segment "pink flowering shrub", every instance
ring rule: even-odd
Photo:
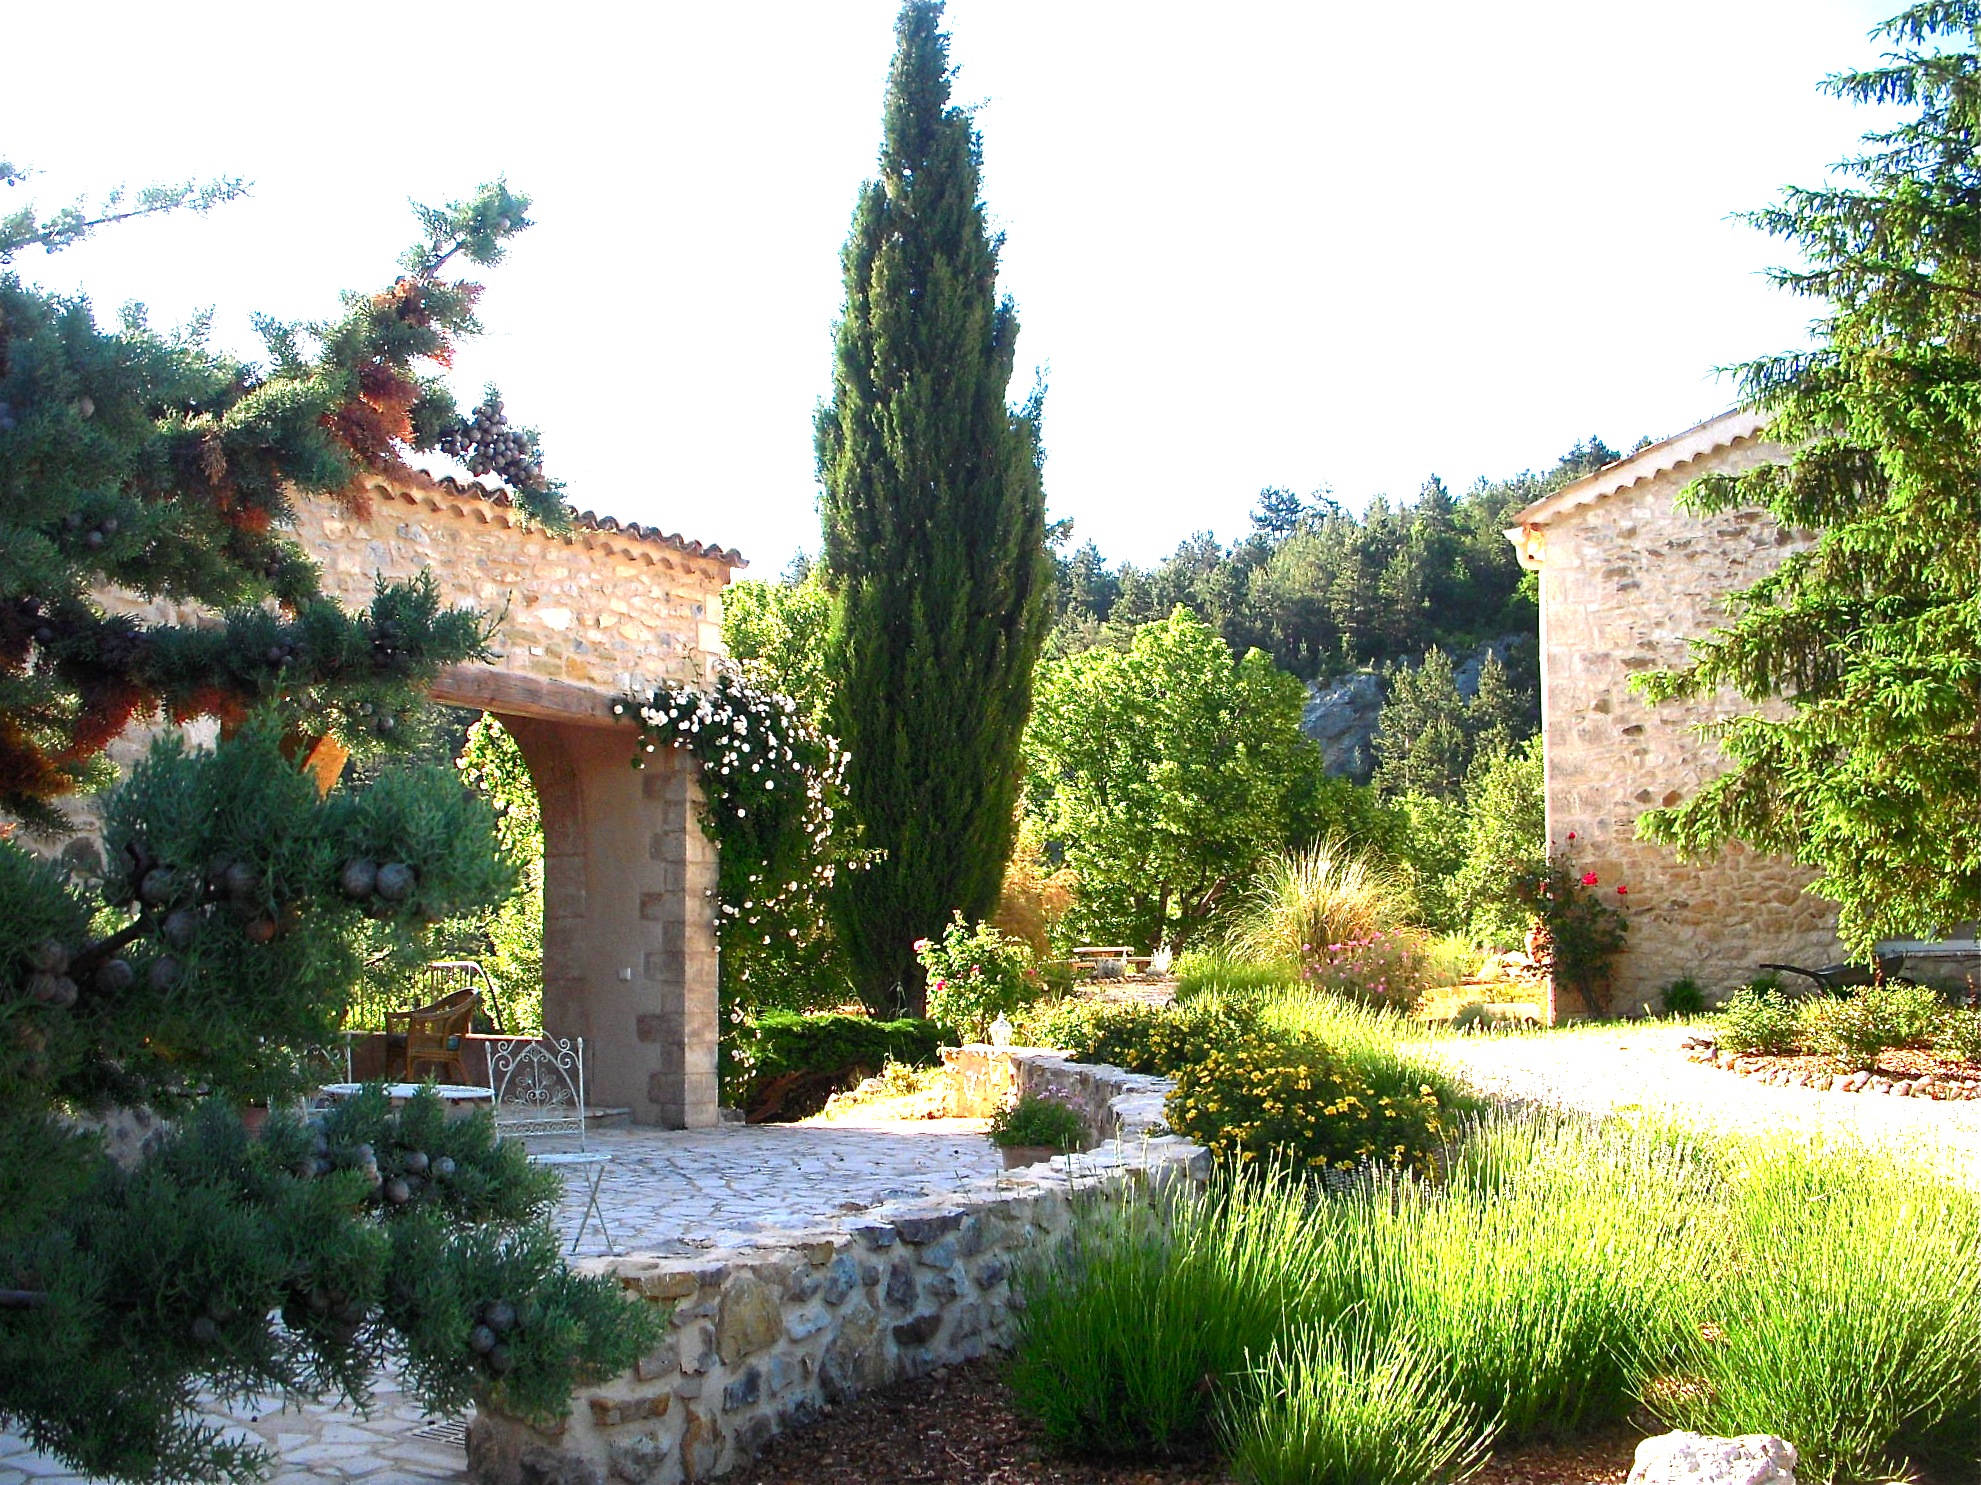
[[[1008,938],[988,921],[971,926],[957,912],[940,940],[919,939],[913,947],[927,975],[927,1015],[968,1041],[984,1041],[990,1024],[1001,1012],[1009,1017],[1044,993],[1044,984],[1034,966],[1030,948],[1020,940]]]
[[[1410,1013],[1431,987],[1432,966],[1421,935],[1410,929],[1381,929],[1337,942],[1305,947],[1302,956],[1302,978],[1312,988],[1363,1003]]]

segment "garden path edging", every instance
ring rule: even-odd
[[[579,1272],[606,1275],[649,1302],[671,1305],[666,1336],[631,1372],[575,1394],[571,1411],[556,1430],[544,1430],[484,1408],[469,1428],[469,1474],[480,1485],[666,1485],[712,1478],[746,1462],[772,1438],[861,1393],[984,1354],[1011,1337],[1013,1264],[1034,1245],[1067,1230],[1075,1195],[1133,1193],[1210,1178],[1209,1152],[1146,1121],[1144,1103],[1115,1115],[1116,1101],[1153,1098],[1157,1116],[1167,1083],[1034,1050],[975,1047],[945,1055],[955,1096],[980,1099],[993,1084],[1028,1088],[1034,1078],[1082,1095],[1082,1108],[1135,1125],[1109,1124],[1103,1147],[998,1176],[970,1179],[945,1194],[821,1216],[811,1225],[767,1232],[746,1247],[712,1249],[689,1257],[629,1254],[578,1261]]]
[[[1941,1101],[1981,1101],[1981,1082],[1930,1075],[1915,1078],[1893,1077],[1867,1070],[1839,1073],[1780,1066],[1778,1059],[1723,1051],[1702,1036],[1687,1040],[1686,1049],[1689,1060],[1757,1080],[1767,1086],[1799,1087],[1820,1091],[1926,1098]]]

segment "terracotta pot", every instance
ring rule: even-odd
[[[266,1104],[248,1104],[240,1110],[241,1123],[250,1135],[258,1136],[266,1122],[269,1115],[269,1110]]]
[[[1000,1146],[1004,1169],[1010,1170],[1022,1168],[1045,1162],[1061,1152],[1052,1146]]]

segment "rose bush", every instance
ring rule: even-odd
[[[985,1041],[991,1022],[1001,1014],[1009,1017],[1044,994],[1044,983],[1035,967],[1031,948],[1021,941],[1009,938],[988,921],[972,926],[956,913],[940,940],[922,939],[914,945],[918,960],[927,972],[927,1010],[929,1018],[953,1030],[966,1041]]]

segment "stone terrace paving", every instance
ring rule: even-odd
[[[728,1126],[699,1131],[607,1130],[592,1137],[614,1157],[603,1178],[600,1200],[618,1250],[677,1255],[703,1248],[746,1245],[762,1229],[805,1225],[887,1201],[936,1193],[1001,1170],[1001,1159],[983,1136],[983,1121],[955,1119],[896,1122],[846,1119],[827,1125]],[[271,1485],[306,1485],[360,1479],[376,1482],[466,1480],[463,1421],[426,1418],[389,1376],[378,1386],[369,1417],[332,1405],[283,1408],[277,1398],[212,1414],[213,1423],[263,1441],[278,1455]],[[0,1434],[0,1485],[84,1481],[10,1434]],[[568,1195],[558,1220],[566,1239],[576,1228],[580,1205]],[[594,1222],[579,1256],[604,1253]]]

